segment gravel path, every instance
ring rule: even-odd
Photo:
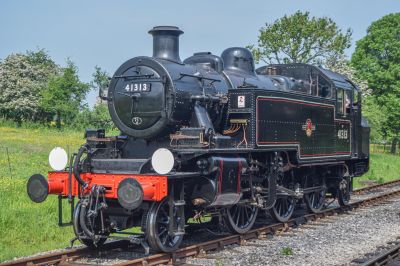
[[[312,222],[293,230],[275,236],[268,240],[256,240],[241,246],[234,246],[223,251],[208,255],[204,258],[191,258],[186,260],[187,263],[197,265],[297,265],[358,265],[357,259],[363,257],[367,253],[373,252],[380,246],[384,246],[389,242],[397,240],[400,230],[400,199],[398,198],[378,206],[354,210],[350,213]]]

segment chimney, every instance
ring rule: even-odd
[[[179,36],[184,32],[177,27],[173,26],[157,26],[152,29],[148,32],[153,36],[153,57],[172,61],[176,62],[181,63],[181,60],[179,56]]]

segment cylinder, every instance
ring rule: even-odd
[[[63,192],[64,190],[64,179],[60,178],[53,178],[48,180],[48,184],[49,194],[59,194]]]

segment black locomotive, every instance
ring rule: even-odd
[[[243,233],[251,229],[259,212],[266,212],[279,221],[288,221],[299,202],[304,203],[310,212],[318,212],[323,208],[327,195],[338,200],[341,205],[348,204],[352,187],[352,178],[364,174],[369,168],[369,126],[361,114],[361,94],[356,85],[343,76],[322,68],[304,64],[288,64],[270,65],[256,69],[250,51],[244,48],[227,48],[220,57],[207,52],[196,53],[182,62],[179,56],[179,35],[184,33],[176,27],[159,26],[149,31],[153,36],[153,57],[134,57],[121,65],[112,78],[107,95],[99,94],[107,102],[112,119],[121,132],[120,136],[106,137],[104,130],[87,130],[85,134],[87,141],[73,157],[65,170],[49,172],[47,181],[42,175],[33,175],[28,183],[28,193],[33,201],[42,202],[48,194],[58,194],[60,203],[63,198],[68,198],[72,207],[74,197],[80,197],[73,211],[72,220],[77,239],[89,246],[100,246],[110,234],[140,225],[143,234],[130,236],[131,241],[149,244],[152,249],[167,252],[173,251],[180,245],[189,219],[212,214],[213,221],[234,233]]]

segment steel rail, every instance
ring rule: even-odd
[[[353,190],[352,193],[354,195],[359,195],[373,190],[390,186],[399,185],[400,185],[400,179],[395,179],[397,180],[390,181],[385,183],[379,184],[374,185],[361,188]]]
[[[362,266],[378,266],[385,265],[392,261],[400,256],[400,244],[399,244],[394,247],[385,252],[384,252],[362,264]]]
[[[75,260],[86,255],[92,254],[94,252],[99,251],[116,249],[128,246],[130,243],[124,240],[114,241],[104,244],[100,250],[94,250],[87,247],[80,247],[72,248],[60,251],[52,252],[47,253],[36,256],[31,256],[0,263],[0,266],[23,266],[27,265],[31,266],[36,265],[55,265],[64,263],[68,264],[69,261]]]

